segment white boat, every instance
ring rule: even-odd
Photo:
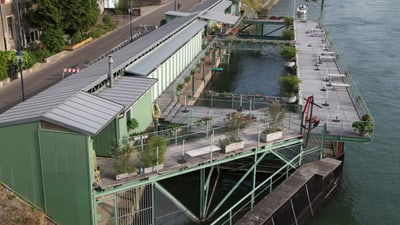
[[[303,5],[300,5],[297,9],[297,14],[300,15],[305,15],[307,13],[308,7],[307,6],[302,4]]]

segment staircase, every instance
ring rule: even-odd
[[[162,111],[162,116],[161,114],[160,120],[164,121],[165,122],[171,122],[171,121],[173,117],[176,113],[181,107],[181,103],[175,101],[171,101],[170,103],[164,111]]]

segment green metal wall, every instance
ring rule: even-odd
[[[197,34],[193,37],[178,50],[172,55],[155,70],[148,75],[149,78],[154,78],[158,80],[152,87],[152,99],[156,100],[159,96],[168,86],[172,84],[175,80],[186,67],[191,64],[194,58],[201,52],[202,48],[202,36],[203,30]]]
[[[42,190],[42,183],[39,146],[37,136],[37,132],[39,125],[38,123],[30,123],[6,127],[0,127],[0,138],[1,142],[0,146],[0,180],[15,191],[20,196],[38,207],[38,208],[43,209],[44,204]]]
[[[110,147],[112,144],[114,140],[118,140],[117,129],[117,124],[116,120],[114,120],[97,135],[93,138],[93,144],[96,155],[101,156],[110,156]],[[126,128],[126,124],[125,122],[125,126]]]
[[[65,225],[86,225],[93,224],[92,211],[92,207],[91,188],[93,180],[91,171],[93,168],[93,158],[90,141],[89,137],[79,134],[41,130],[38,134],[40,142],[40,152],[42,157],[43,173],[43,180],[45,203],[45,213],[59,223]]]
[[[144,131],[152,122],[152,112],[151,112],[153,101],[152,103],[151,97],[151,93],[149,90],[143,97],[138,100],[132,108],[132,118],[136,118],[139,123],[139,127],[135,130],[140,131]]]
[[[125,138],[129,137],[129,133],[140,132],[146,130],[148,127],[152,122],[152,115],[151,108],[153,103],[151,97],[151,93],[152,92],[148,91],[131,107],[130,114],[131,112],[130,118],[133,118],[137,120],[139,125],[135,130],[131,131],[128,132],[127,126],[127,122],[128,116],[125,116],[119,120],[119,129],[120,138],[124,139]]]

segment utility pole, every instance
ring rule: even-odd
[[[133,32],[132,21],[133,7],[132,0],[130,2],[130,6],[128,10],[129,16],[130,33],[130,42],[133,42]]]
[[[4,21],[2,9],[2,5],[0,2],[0,15],[1,19],[2,33],[4,41],[4,50],[7,50],[7,44],[5,32]]]

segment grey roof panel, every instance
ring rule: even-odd
[[[210,10],[210,11],[215,12],[220,12],[224,13],[226,9],[232,5],[232,1],[224,0],[221,2]]]
[[[82,90],[86,91],[90,89],[99,82],[105,79],[108,71],[108,56],[103,58],[74,74],[67,77],[58,83],[8,110],[0,115],[0,126],[5,126],[41,120],[45,114],[49,120],[54,118],[54,122],[66,122],[66,118],[60,117],[56,119],[56,115],[52,113],[55,108],[62,108],[66,100],[80,92],[79,97]],[[176,18],[164,25],[113,53],[114,65],[113,63],[114,70],[119,70],[124,68],[127,64],[133,61],[140,56],[151,50],[181,29],[181,28],[197,19],[198,13],[202,13],[209,8],[219,4],[222,0],[209,0],[198,5],[192,10],[192,14],[185,17]],[[93,96],[85,100],[92,101],[98,100]],[[82,129],[77,124],[76,129]]]
[[[200,16],[200,17],[204,19],[214,20],[216,21],[225,23],[234,25],[239,19],[239,17],[237,16],[230,15],[222,13],[212,12],[207,12]]]
[[[125,108],[129,108],[131,106],[146,93],[146,91],[150,89],[158,80],[145,77],[135,77],[125,76],[119,78],[115,80],[113,88],[106,88],[100,91],[97,95],[100,97],[107,99],[125,106]]]
[[[166,60],[175,52],[181,47],[189,41],[194,35],[198,33],[206,26],[207,22],[199,20],[194,22],[188,27],[175,36],[172,40],[169,40],[147,55],[133,64],[127,67],[125,71],[132,74],[146,76],[150,74],[153,71],[161,64]]]
[[[43,115],[43,120],[65,127],[75,131],[90,135],[95,135],[114,119],[119,113],[123,111],[124,106],[108,100],[83,92],[78,92],[61,104],[58,105]]]

